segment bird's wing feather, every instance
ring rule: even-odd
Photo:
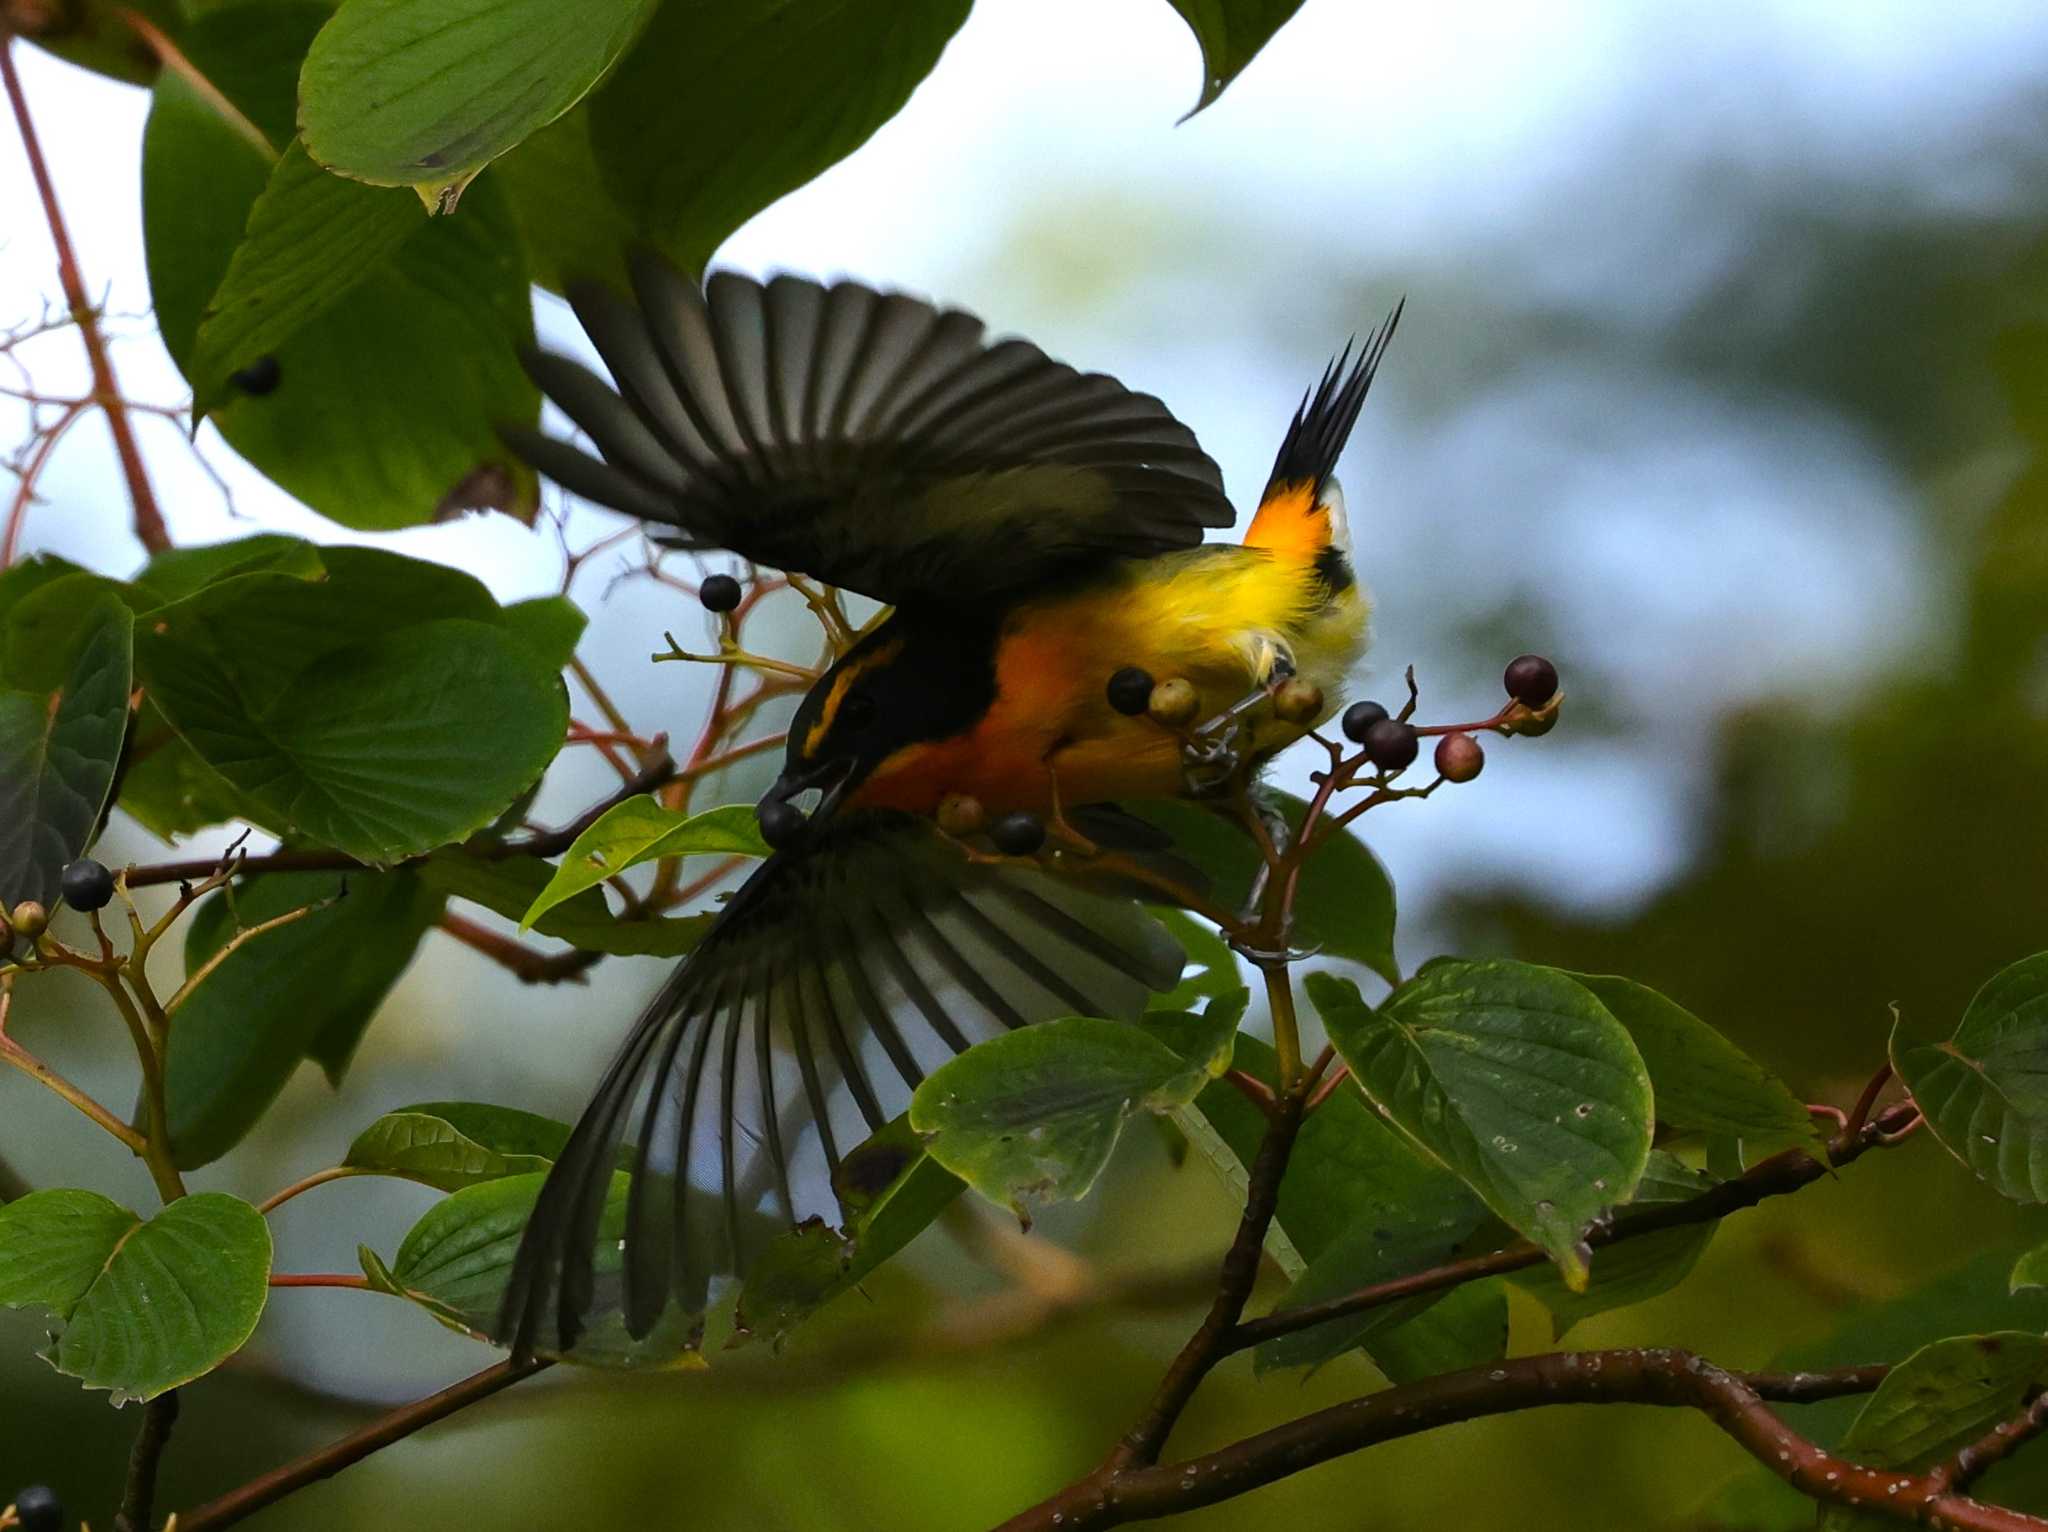
[[[530,430],[507,430],[507,440],[539,470],[579,495],[676,530],[687,546],[724,547],[763,564],[804,573],[886,601],[972,601],[1033,586],[1067,565],[1185,549],[1234,519],[1215,464],[1158,400],[1055,361],[1022,339],[988,343],[974,316],[844,281],[830,287],[786,275],[765,283],[720,271],[700,290],[655,255],[633,259],[634,302],[592,285],[571,288],[573,305],[617,388],[575,362],[546,352],[527,358],[535,382],[591,440],[600,456]]]
[[[926,821],[885,811],[848,814],[760,866],[635,1024],[539,1194],[519,1250],[498,1331],[519,1352],[568,1350],[597,1308],[622,1310],[629,1333],[644,1337],[668,1311],[701,1314],[719,1277],[744,1273],[776,1234],[811,1215],[839,1221],[831,1180],[844,1154],[905,1109],[914,1086],[948,1056],[1000,1031],[1070,1013],[1132,1018],[1178,979],[1183,954],[1169,935],[1130,900],[1093,893],[1029,868],[969,862]],[[593,1249],[623,1142],[632,1177],[625,1222],[622,1280],[600,1282]]]

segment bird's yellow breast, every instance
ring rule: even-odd
[[[1069,804],[1120,798],[1174,796],[1183,791],[1178,740],[1150,719],[1119,714],[1107,704],[1105,682],[1119,668],[1135,664],[1159,679],[1184,678],[1198,688],[1204,718],[1220,711],[1266,680],[1283,645],[1301,676],[1317,684],[1334,710],[1347,673],[1364,648],[1368,604],[1355,585],[1333,595],[1317,575],[1313,560],[1283,550],[1215,544],[1125,566],[1114,579],[1083,590],[1027,602],[1009,615],[997,644],[995,701],[974,729],[956,738],[908,746],[883,762],[855,796],[858,803],[930,813],[947,793],[972,794],[993,811],[1050,808],[1056,773],[1060,799]],[[1257,753],[1276,748],[1303,732],[1261,713],[1251,747]]]

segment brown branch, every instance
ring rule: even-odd
[[[90,302],[16,68],[11,35],[0,30],[0,72],[58,258],[59,276],[70,311],[80,330],[91,369],[94,400],[106,416],[131,498],[136,535],[151,554],[170,548],[171,542],[151,487],[100,327],[98,311]]]
[[[143,1417],[131,1454],[124,1498],[114,1521],[115,1532],[150,1532],[160,1462],[179,1413],[178,1393],[173,1389],[150,1400],[144,1407]]]
[[[1731,1373],[1685,1351],[1654,1349],[1555,1354],[1504,1361],[1397,1387],[1331,1407],[1196,1458],[1159,1466],[1105,1468],[1003,1524],[998,1532],[1080,1532],[1176,1514],[1225,1500],[1352,1451],[1459,1422],[1558,1404],[1642,1404],[1697,1409],[1777,1475],[1814,1500],[1897,1520],[1979,1532],[2043,1532],[2048,1522],[1963,1497],[1937,1476],[1869,1467],[1832,1455],[1787,1426],[1764,1403],[1769,1398],[1802,1402],[1874,1389],[1885,1368],[1856,1368],[1833,1374],[1745,1375]]]
[[[1836,1145],[1831,1152],[1832,1168],[1796,1150],[1781,1153],[1691,1199],[1632,1212],[1624,1208],[1611,1222],[1590,1232],[1587,1242],[1595,1248],[1681,1226],[1710,1222],[1773,1197],[1797,1191],[1886,1142],[1886,1135],[1914,1110],[1902,1102],[1875,1117],[1851,1143]],[[1542,1264],[1548,1257],[1536,1246],[1519,1243],[1497,1251],[1452,1262],[1237,1325],[1227,1341],[1228,1351],[1247,1349],[1268,1340],[1405,1299]]]
[[[1170,1365],[1144,1415],[1113,1449],[1103,1468],[1114,1471],[1136,1464],[1154,1464],[1173,1428],[1208,1372],[1226,1355],[1257,1277],[1265,1238],[1277,1207],[1280,1186],[1302,1118],[1303,1102],[1299,1093],[1277,1095],[1269,1111],[1268,1126],[1248,1176],[1245,1209],[1237,1232],[1222,1262],[1215,1299],[1204,1321]]]
[[[503,1361],[422,1400],[395,1409],[356,1432],[266,1474],[177,1518],[178,1532],[211,1532],[237,1523],[303,1487],[333,1475],[392,1444],[552,1365],[546,1360]]]
[[[438,923],[444,933],[509,970],[523,984],[551,985],[577,979],[604,957],[603,952],[578,948],[547,954],[515,939],[507,937],[461,915],[444,913]]]
[[[2016,1418],[1998,1423],[1982,1437],[1958,1450],[1951,1458],[1930,1470],[1928,1477],[1950,1492],[1959,1492],[2048,1427],[2048,1392],[2037,1397]]]
[[[471,846],[469,853],[482,860],[492,861],[521,856],[548,857],[564,853],[585,830],[618,804],[667,783],[677,771],[667,753],[644,767],[636,776],[567,825],[517,840]],[[237,869],[241,876],[280,871],[354,870],[367,865],[343,852],[317,849],[283,851],[243,858]],[[196,881],[215,873],[219,866],[219,858],[130,867],[124,879],[129,888]],[[398,865],[409,865],[425,858],[412,858]]]

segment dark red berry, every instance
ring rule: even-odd
[[[1469,734],[1453,733],[1440,738],[1434,753],[1434,764],[1439,775],[1453,783],[1467,782],[1479,775],[1485,764],[1484,754],[1478,742]]]
[[[1382,770],[1393,771],[1405,768],[1415,760],[1419,750],[1419,739],[1414,726],[1388,718],[1376,722],[1367,729],[1362,743],[1368,757]]]
[[[276,356],[266,355],[253,362],[248,366],[231,374],[230,381],[246,395],[265,396],[275,391],[281,380],[281,368]]]
[[[60,1532],[64,1518],[61,1502],[53,1490],[43,1485],[30,1485],[21,1490],[14,1500],[14,1507],[21,1532]]]
[[[1547,659],[1533,654],[1525,654],[1515,659],[1508,665],[1504,674],[1505,689],[1512,698],[1533,710],[1542,708],[1558,691],[1559,675],[1555,665]]]
[[[699,589],[700,600],[706,609],[716,614],[728,613],[736,608],[742,597],[742,587],[736,578],[727,574],[714,574],[704,580]]]
[[[1107,700],[1116,711],[1127,716],[1136,716],[1146,711],[1155,684],[1152,675],[1139,666],[1126,666],[1116,671],[1109,679],[1106,688]]]
[[[1039,815],[1029,811],[1016,811],[998,818],[989,827],[989,837],[998,850],[1009,856],[1033,856],[1045,843],[1047,833],[1045,823]]]
[[[104,907],[112,899],[114,891],[114,877],[104,865],[90,858],[82,858],[67,865],[60,874],[60,892],[65,904],[80,911],[95,911]]]
[[[1343,715],[1341,725],[1344,735],[1354,743],[1364,743],[1368,731],[1373,725],[1386,719],[1390,716],[1386,708],[1376,701],[1363,700],[1350,705]]]
[[[806,816],[795,806],[781,799],[767,799],[757,805],[757,819],[763,840],[773,849],[783,849],[795,843],[803,834],[807,823]]]

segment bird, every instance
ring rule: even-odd
[[[1241,543],[1204,540],[1237,520],[1216,464],[1158,399],[1058,361],[1021,337],[993,339],[973,314],[858,283],[716,271],[700,284],[651,251],[629,256],[630,298],[599,284],[571,284],[566,296],[611,380],[556,352],[526,351],[527,372],[595,450],[532,428],[507,428],[510,448],[567,492],[640,519],[665,544],[728,553],[872,597],[886,609],[805,693],[790,722],[781,774],[758,806],[772,849],[637,1018],[540,1189],[521,1237],[494,1335],[520,1356],[570,1351],[599,1322],[638,1342],[656,1333],[700,1337],[703,1313],[790,1227],[840,1212],[832,1187],[850,1151],[899,1115],[926,1074],[978,1040],[1063,1015],[1134,1019],[1179,979],[1183,949],[1122,882],[1057,872],[1047,857],[971,854],[936,821],[945,802],[971,799],[990,815],[1050,815],[1081,843],[1164,857],[1166,838],[1121,805],[1204,793],[1187,735],[1108,695],[1119,671],[1189,682],[1209,733],[1205,758],[1250,771],[1331,713],[1366,644],[1369,617],[1335,468],[1392,337],[1401,309],[1331,362],[1297,406]],[[1320,689],[1315,713],[1284,720],[1261,701],[1290,678]]]

